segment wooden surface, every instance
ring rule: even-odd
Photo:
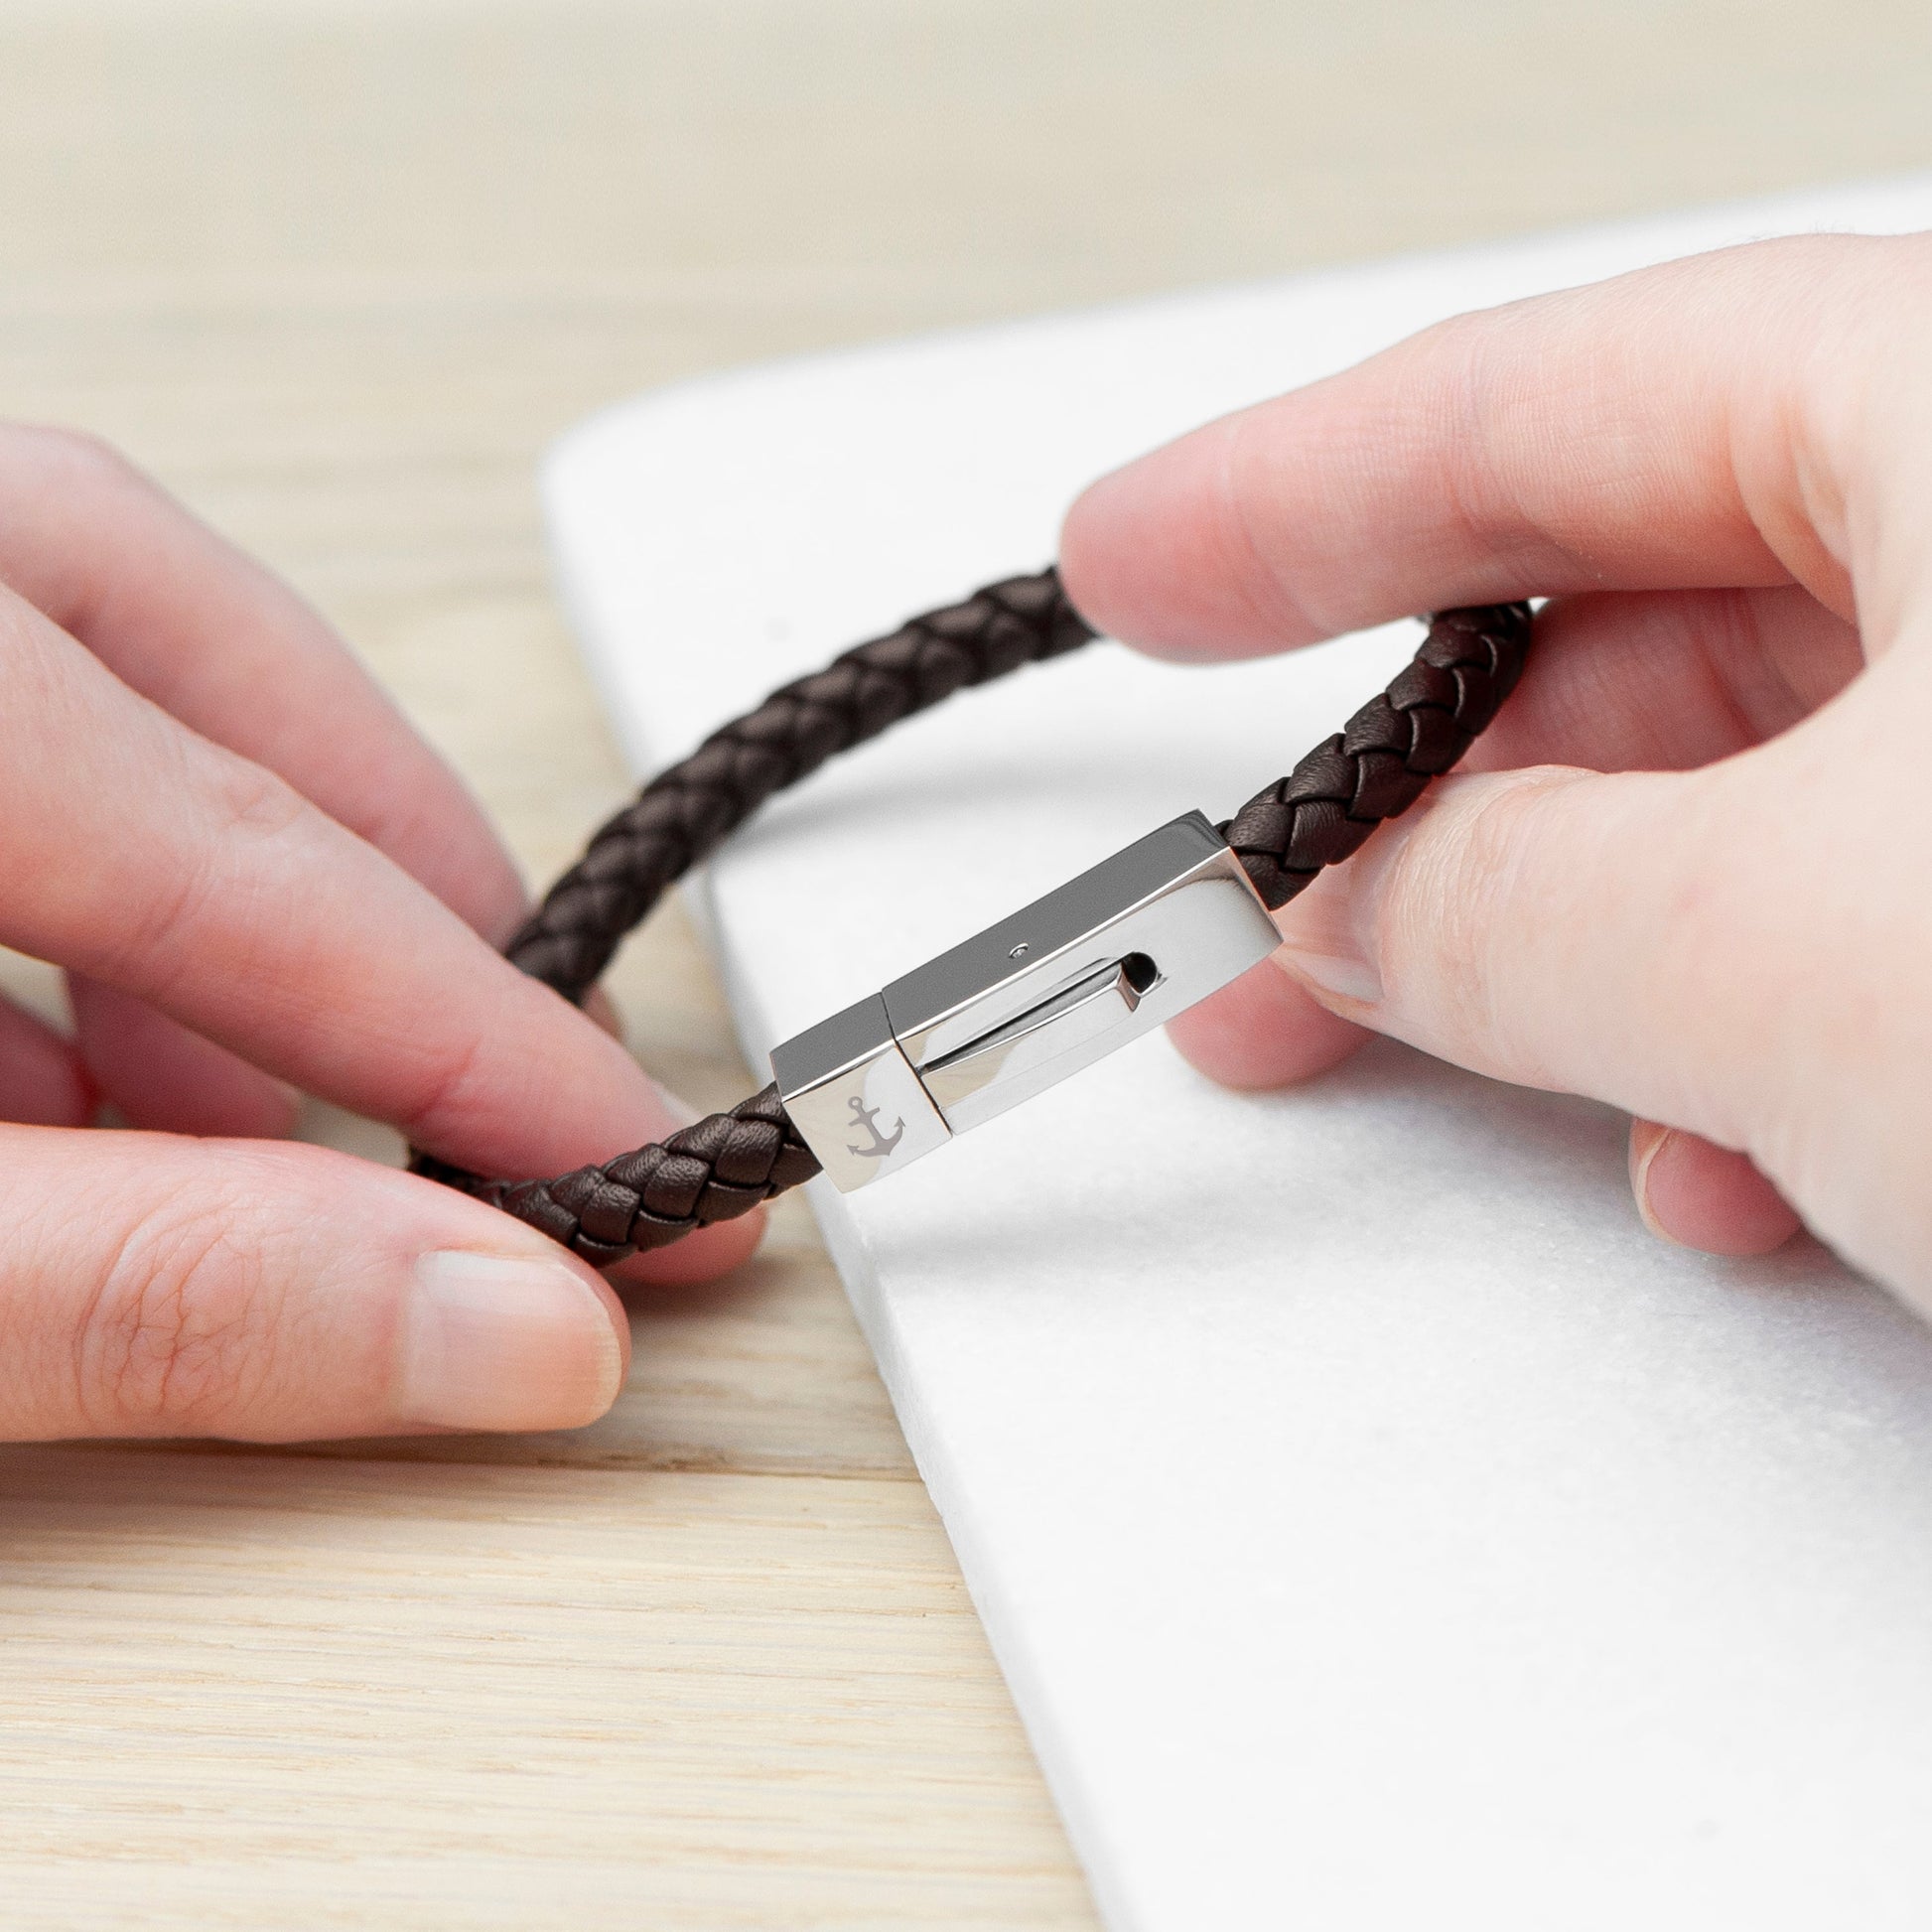
[[[499,813],[534,877],[552,873],[624,783],[548,595],[529,473],[546,438],[607,397],[750,356],[1932,161],[1923,103],[1932,26],[1919,0],[1576,7],[1565,0],[1455,0],[1289,10],[1217,0],[690,0],[690,4],[332,0],[16,0],[0,9],[0,411],[99,429],[289,574],[339,621]],[[1087,1926],[1086,1896],[936,1522],[808,1219],[790,1205],[759,1263],[722,1290],[638,1306],[633,1380],[610,1420],[580,1436],[256,1451],[72,1448],[0,1451],[0,1912],[9,1926],[794,1927]],[[635,1044],[695,1102],[744,1091],[714,984],[675,912],[635,943],[617,979]],[[315,1132],[384,1155],[385,1134],[318,1116]],[[53,998],[47,975],[16,961],[5,979]]]

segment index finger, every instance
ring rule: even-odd
[[[1173,656],[1238,656],[1286,648],[1426,610],[1587,590],[1803,585],[1840,616],[1852,615],[1845,439],[1856,416],[1856,354],[1832,355],[1862,330],[1875,284],[1904,273],[1924,282],[1932,255],[1924,241],[1832,237],[1761,243],[1449,321],[1335,376],[1215,422],[1097,482],[1070,510],[1060,557],[1070,597],[1091,621],[1125,640]]]
[[[474,1170],[509,1177],[552,1174],[661,1137],[683,1121],[613,1038],[553,991],[519,972],[397,866],[274,775],[198,736],[128,688],[31,607],[0,589],[0,667],[8,693],[0,772],[0,870],[14,885],[0,899],[0,940],[121,988],[269,1071],[363,1114],[395,1123],[427,1149]],[[757,1227],[715,1238],[653,1272],[689,1275],[741,1257]]]
[[[505,942],[521,915],[526,897],[510,860],[462,780],[419,735],[328,623],[268,570],[241,552],[104,445],[66,431],[0,424],[0,580],[83,644],[122,680],[201,735],[279,774],[332,816],[383,851],[495,944]]]

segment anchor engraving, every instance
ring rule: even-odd
[[[871,1146],[857,1146],[847,1143],[847,1152],[858,1157],[877,1160],[889,1156],[898,1144],[904,1132],[903,1120],[898,1121],[889,1139],[881,1136],[876,1123],[880,1108],[867,1108],[860,1097],[854,1095],[849,1102],[855,1125],[863,1124],[871,1137]]]

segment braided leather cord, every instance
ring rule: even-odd
[[[583,859],[558,881],[506,949],[510,961],[578,1003],[597,981],[625,934],[648,914],[667,889],[777,791],[811,772],[829,759],[959,690],[1077,648],[1096,634],[1067,601],[1055,568],[986,586],[958,604],[913,618],[897,630],[845,651],[823,670],[778,689],[752,712],[715,732],[692,756],[662,772],[594,835]],[[633,1252],[660,1247],[703,1225],[734,1217],[820,1171],[770,1085],[726,1113],[710,1116],[655,1144],[551,1180],[495,1181],[418,1153],[411,1169],[480,1197],[547,1233],[596,1266],[609,1266]]]
[[[1055,569],[987,586],[960,604],[913,618],[895,632],[845,651],[824,669],[776,690],[754,711],[720,729],[686,759],[663,772],[594,835],[583,859],[561,878],[506,949],[510,961],[576,1002],[596,983],[624,935],[647,914],[667,888],[743,823],[768,796],[807,775],[831,758],[966,687],[1077,648],[1095,635],[1066,599]]]
[[[1531,612],[1526,603],[1439,612],[1414,659],[1382,693],[1356,713],[1341,733],[1330,738],[1219,827],[1267,906],[1278,909],[1305,889],[1320,870],[1349,858],[1380,823],[1405,811],[1433,778],[1453,766],[1492,718],[1519,678],[1531,638]]]
[[[960,604],[913,619],[894,633],[846,651],[824,670],[782,688],[659,776],[595,835],[583,860],[559,881],[507,949],[512,963],[580,1002],[621,942],[674,882],[771,795],[842,752],[959,689],[1075,648],[1096,634],[1067,601],[1055,568],[988,586]],[[1286,903],[1323,868],[1350,856],[1380,822],[1407,809],[1432,778],[1454,765],[1515,685],[1531,638],[1530,607],[1515,604],[1438,613],[1414,661],[1345,727],[1219,828],[1270,908]],[[417,1153],[411,1168],[514,1214],[601,1268],[739,1214],[817,1173],[820,1166],[789,1120],[775,1085],[651,1145],[550,1180],[495,1181]]]

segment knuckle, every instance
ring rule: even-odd
[[[247,759],[230,756],[218,759],[208,792],[218,822],[218,831],[241,840],[280,840],[315,823],[315,809],[292,785],[270,770]]]
[[[489,1076],[493,1057],[490,1041],[480,1033],[465,1033],[426,1058],[395,1124],[413,1141],[429,1147],[464,1147],[492,1115],[500,1099]]]
[[[1424,481],[1455,532],[1471,553],[1496,560],[1512,578],[1535,583],[1566,580],[1586,568],[1579,545],[1584,533],[1551,497],[1536,462],[1523,461],[1521,428],[1526,396],[1522,374],[1525,358],[1538,352],[1537,337],[1551,326],[1530,304],[1451,317],[1416,338],[1407,373],[1415,405],[1452,430],[1423,444],[1428,473]]]
[[[137,902],[122,905],[113,950],[101,970],[103,977],[139,966],[153,993],[164,992],[177,971],[185,976],[198,956],[205,923],[244,917],[263,896],[265,882],[299,878],[312,863],[308,848],[321,815],[277,774],[232,755],[210,751],[190,743],[180,748],[182,758],[202,765],[178,790],[199,799],[193,837],[177,845],[177,864],[155,869]]]
[[[77,1381],[89,1422],[105,1431],[147,1430],[167,1434],[216,1430],[251,1403],[266,1377],[280,1301],[260,1257],[236,1237],[233,1214],[221,1203],[166,1204],[147,1211],[125,1230],[103,1262],[86,1317],[77,1335]]]

